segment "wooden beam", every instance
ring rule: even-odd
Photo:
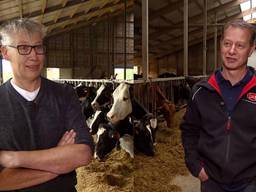
[[[69,0],[62,0],[62,4],[61,2],[62,7],[65,7],[68,1]]]
[[[182,50],[183,46],[177,46],[173,49],[171,49],[167,52],[163,53],[162,54],[157,56],[159,58],[161,58],[169,55],[174,52]],[[240,14],[237,14],[231,17],[224,19],[219,22],[224,23],[225,23],[230,20],[237,18],[241,18],[242,17],[242,13],[238,13]],[[192,42],[194,42],[194,41],[195,40],[189,42],[189,46],[196,44]],[[194,33],[198,33],[201,32],[201,29],[194,31]],[[157,46],[165,45],[164,44],[166,43],[162,43],[158,45]],[[202,42],[202,38],[198,38],[198,40],[200,39],[201,41],[200,42]],[[207,39],[209,39],[209,35],[208,33]],[[214,35],[215,32],[212,32],[214,33],[210,33]],[[182,36],[180,37],[176,37],[178,38],[182,38]],[[200,41],[196,41],[198,44],[199,42]],[[170,39],[169,41],[171,41]]]
[[[159,17],[165,14],[170,13],[177,10],[178,9],[182,7],[183,7],[183,1],[179,0],[176,1],[176,2],[168,4],[168,5],[161,8],[149,14],[150,19],[151,21],[158,17]]]
[[[100,10],[96,10],[93,12],[89,12],[88,14],[84,14],[84,10],[80,10],[82,11],[78,12],[71,18],[68,16],[62,17],[58,19],[57,23],[53,23],[55,22],[53,20],[43,24],[47,26],[51,25],[63,23],[63,22],[78,18],[87,19],[89,17],[93,17],[91,16],[95,14],[96,11],[96,13],[100,11]],[[118,8],[123,7],[123,3],[120,3],[113,6],[111,3],[107,6],[114,8],[112,9],[120,9]],[[129,5],[131,5],[132,1],[129,1]],[[105,7],[104,10],[108,9],[108,7]],[[104,9],[100,9],[102,10]]]
[[[18,0],[19,2],[19,14],[20,18],[23,18],[23,0]]]
[[[111,18],[121,14],[122,12],[123,14],[123,8],[117,8],[113,10],[115,11],[110,14],[112,15],[104,15],[104,16],[100,18],[96,18],[92,20],[88,21],[86,20],[84,15],[79,17],[79,20],[78,20],[76,25],[72,24],[69,25],[64,28],[65,29],[57,28],[53,25],[55,24],[49,24],[48,27],[49,25],[52,29],[50,32],[49,30],[47,36],[51,36],[66,32],[70,31],[71,30],[79,28],[90,25],[95,22],[97,22]],[[129,5],[129,2],[127,7],[132,8],[133,4],[131,0]],[[123,4],[121,3],[116,5],[114,6],[123,6]],[[75,15],[74,17],[70,20],[75,20]],[[64,21],[62,22],[66,22],[68,21]]]
[[[180,23],[176,23],[175,26],[166,27],[149,34],[150,40],[153,39],[155,39],[162,35],[167,33],[171,31],[169,30],[174,30],[178,28],[182,29],[183,25],[183,22],[178,22]],[[216,12],[221,12],[225,11],[225,9],[235,6],[237,6],[241,3],[240,2],[236,0],[233,0],[229,2],[218,7],[213,8],[207,11],[209,12],[207,13],[208,17],[211,15],[215,15]],[[203,16],[201,13],[189,18],[189,23],[195,23],[201,20],[202,20]],[[242,1],[247,1],[245,0],[239,0]],[[139,41],[138,43],[140,43]]]
[[[60,4],[57,5],[49,7],[46,7],[44,11],[44,14],[48,14],[52,13],[61,9],[63,9],[62,5]],[[41,14],[42,16],[42,9],[40,10],[24,14],[23,13],[23,17],[27,17],[31,18],[40,16]],[[90,0],[83,0],[85,1],[77,0],[71,0],[73,1],[68,1],[68,2],[65,7],[65,8],[67,7],[71,7],[78,4],[83,4],[88,1]]]
[[[74,7],[72,10],[71,14],[69,16],[70,18],[74,18],[73,17],[77,12],[79,9],[81,5],[79,4],[75,6]]]
[[[41,0],[41,4],[42,8],[41,9],[41,13],[44,14],[47,6],[47,0]]]
[[[54,23],[56,23],[60,17],[62,13],[62,10],[60,10],[55,14]]]
[[[202,5],[197,1],[199,0],[193,0],[193,1],[199,9],[203,12],[203,10],[204,10]]]
[[[103,1],[102,1],[100,6],[98,7],[101,9],[109,2],[105,0]]]

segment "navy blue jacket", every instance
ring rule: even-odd
[[[243,89],[238,99],[232,112],[230,114],[226,107],[214,74],[209,79],[198,83],[193,87],[192,96],[188,104],[187,110],[181,123],[182,139],[185,152],[185,158],[186,164],[191,173],[197,177],[202,167],[204,167],[208,175],[213,179],[219,182],[227,184],[246,181],[256,177],[256,79],[255,75]]]

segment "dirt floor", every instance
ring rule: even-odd
[[[180,138],[179,124],[185,110],[183,110],[176,113],[173,120],[172,128],[167,128],[165,123],[160,123],[156,138],[157,143],[156,146],[156,155],[153,157],[148,157],[142,154],[136,153],[135,159],[131,159],[128,154],[121,150],[118,151],[114,150],[105,162],[99,162],[95,160],[88,166],[77,169],[77,175],[78,181],[77,188],[78,192],[197,192],[199,186],[196,179],[189,175],[184,163],[184,156]],[[188,187],[188,182],[190,187],[193,185],[194,190]]]

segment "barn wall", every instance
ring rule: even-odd
[[[254,51],[252,55],[249,57],[248,61],[248,65],[253,67],[256,68],[256,51]]]
[[[72,77],[72,68],[61,68],[60,71],[60,78],[63,79],[71,79]]]
[[[149,61],[149,77],[152,78],[156,78],[158,74],[158,70],[159,70],[157,66],[157,60],[153,58],[150,58]],[[143,73],[142,68],[142,59],[141,57],[137,57],[135,58],[134,58],[133,62],[134,66],[137,66],[139,70],[138,69],[138,74],[142,74]]]
[[[124,45],[124,31],[125,27],[124,23],[123,14],[117,17],[98,23],[94,23],[93,25],[79,28],[65,33],[49,37],[46,40],[47,52],[46,67],[71,68],[72,70],[72,78],[80,79],[109,78],[113,73],[115,67],[124,67],[124,60],[126,59],[128,68],[133,66],[134,38],[133,14],[131,12],[127,18],[126,28],[127,26],[126,35],[126,51]],[[125,56],[125,50],[126,52],[126,58]]]
[[[157,76],[159,74],[166,72],[173,72],[177,74],[179,76],[183,76],[183,62],[184,58],[183,51],[178,51],[174,53],[156,60],[152,55],[149,59],[149,75],[154,73],[153,77]],[[189,47],[188,56],[188,69],[189,75],[202,75],[203,73],[203,44],[201,43]],[[214,58],[214,39],[210,39],[207,43],[207,74],[209,74],[213,71],[215,67]],[[134,65],[139,66],[141,70],[142,68],[142,63],[141,58],[137,57],[134,61]],[[216,65],[220,66],[220,55],[218,50],[218,63]],[[219,49],[219,43],[218,45],[218,49]],[[142,73],[142,69],[140,72]]]
[[[189,47],[188,58],[188,69],[189,75],[202,75],[203,73],[203,44],[202,43]],[[158,68],[161,69],[159,72],[164,71],[172,72],[176,72],[179,75],[183,75],[183,60],[184,56],[183,55],[183,51],[179,51],[172,54],[162,58],[158,59]],[[214,40],[212,39],[207,41],[207,74],[209,74],[213,71],[215,66],[214,59]],[[218,50],[218,63],[220,66],[220,55]],[[218,48],[219,50],[219,46],[218,44]]]

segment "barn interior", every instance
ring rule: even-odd
[[[60,73],[59,77],[63,79],[95,79],[108,78],[115,73],[115,68],[126,69],[135,69],[134,73],[141,74],[145,71],[144,78],[155,78],[160,74],[166,72],[174,72],[177,76],[190,75],[206,75],[210,73],[221,64],[218,52],[218,44],[223,24],[228,21],[235,18],[244,18],[253,22],[253,15],[254,5],[253,1],[243,0],[217,0],[211,1],[203,0],[179,1],[172,0],[150,1],[146,1],[145,11],[143,11],[142,1],[138,0],[131,1],[127,0],[87,1],[89,0],[62,0],[58,1],[44,0],[37,1],[31,0],[18,0],[6,1],[4,0],[0,2],[0,23],[14,18],[23,17],[27,17],[32,18],[44,24],[47,28],[47,37],[45,41],[47,49],[45,68],[59,68]],[[125,72],[122,79],[132,79],[131,75],[126,76]],[[145,64],[142,56],[149,57]],[[143,52],[143,48],[148,47],[147,53]]]
[[[167,100],[182,109],[174,113],[170,129],[161,115],[162,129],[158,134],[156,154],[155,158],[140,154],[132,160],[127,154],[116,150],[110,155],[108,160],[104,162],[93,161],[88,167],[78,169],[78,183],[77,188],[78,192],[87,191],[97,192],[124,191],[129,192],[133,191],[148,192],[195,192],[199,191],[198,186],[198,181],[188,177],[189,187],[180,180],[173,182],[177,175],[182,177],[183,182],[187,179],[188,172],[185,166],[180,138],[179,125],[185,110],[183,106],[187,103],[176,99],[175,86],[183,84],[186,77],[192,77],[198,79],[206,78],[217,68],[221,66],[219,43],[223,26],[228,21],[239,18],[254,24],[256,16],[255,12],[256,2],[252,0],[104,0],[0,0],[0,24],[11,19],[20,18],[31,18],[45,25],[47,30],[47,35],[44,42],[47,51],[42,75],[57,82],[68,82],[76,86],[82,83],[90,83],[98,88],[101,84],[115,80],[116,86],[121,82],[125,82],[134,87],[134,94],[138,101],[150,112],[156,115],[157,107],[157,91],[156,86],[160,87],[163,100]],[[9,64],[0,56],[0,85],[6,81],[12,76],[4,67]],[[248,65],[255,66],[256,56],[254,52],[249,59]],[[166,78],[158,78],[162,74],[167,74]],[[53,69],[58,69],[53,74]]]

